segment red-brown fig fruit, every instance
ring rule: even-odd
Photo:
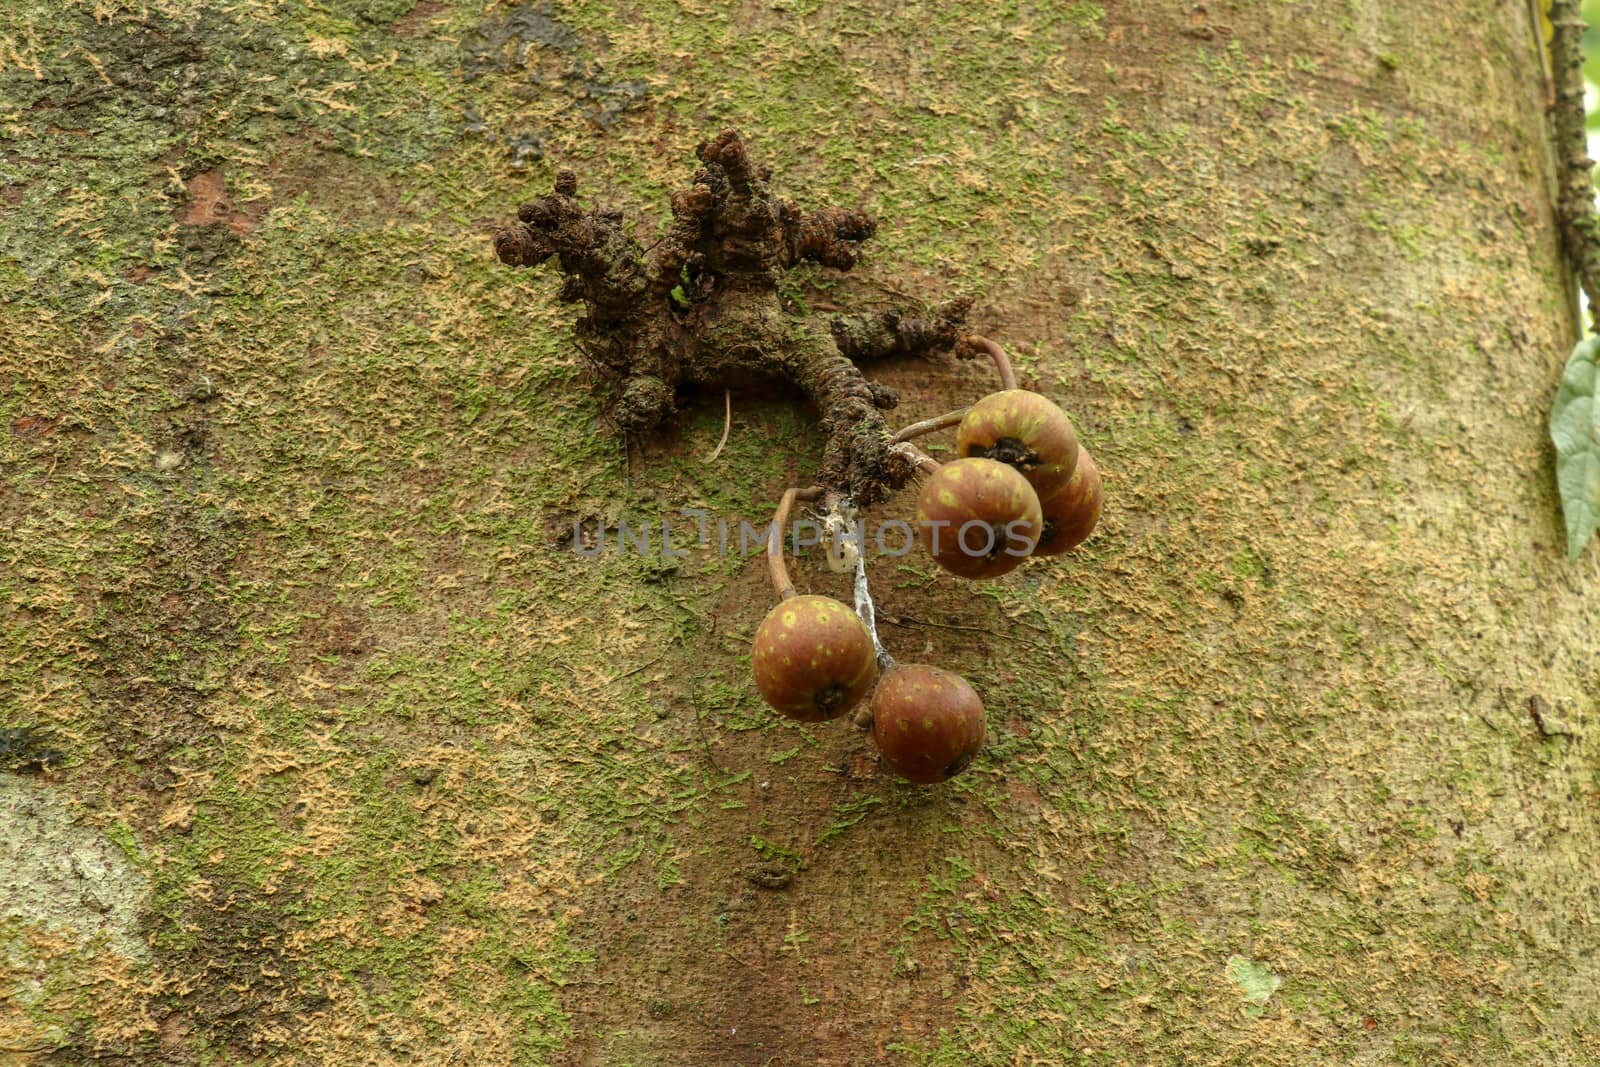
[[[1042,531],[1042,514],[1037,495],[1022,475],[1009,466],[991,459],[973,458],[947,462],[931,475],[917,498],[917,534],[933,559],[952,574],[971,579],[993,578],[1013,570],[1030,554]]]
[[[1101,510],[1103,497],[1101,480],[1096,466],[1087,450],[1080,448],[1077,465],[1069,484],[1059,493],[1041,503],[1044,519],[1043,532],[1033,554],[1045,556],[1065,553],[1088,538],[1096,526]]]
[[[771,610],[757,630],[752,655],[752,667],[757,688],[767,703],[782,714],[802,722],[820,722],[839,717],[856,705],[870,690],[877,677],[876,652],[866,626],[851,608],[831,598],[804,594],[782,601]]]
[[[1063,489],[1075,469],[1079,447],[1075,432],[1067,415],[1057,405],[1038,393],[1019,388],[992,393],[973,405],[958,426],[956,449],[961,457],[992,458],[1015,468],[1028,480],[1041,500]]]
[[[916,663],[895,666],[880,682],[872,699],[873,735],[884,762],[899,775],[915,783],[930,784],[945,781],[966,770],[981,748],[985,737],[985,711],[978,695],[961,676],[939,668]]]

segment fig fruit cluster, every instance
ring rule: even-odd
[[[1047,398],[1025,389],[1006,389],[983,398],[964,414],[957,429],[957,459],[937,466],[919,493],[916,509],[918,539],[939,567],[966,579],[991,579],[1011,571],[1029,556],[1058,556],[1086,540],[1101,514],[1102,490],[1098,471],[1065,413]],[[756,684],[765,701],[783,715],[807,724],[837,719],[870,697],[872,734],[884,763],[902,778],[922,785],[946,781],[969,767],[985,742],[985,711],[981,699],[966,679],[938,667],[881,660],[869,628],[849,605],[825,596],[796,595],[788,585],[784,599],[768,613],[756,633],[751,662]]]
[[[942,466],[926,482],[918,498],[918,532],[934,561],[953,574],[974,579],[997,577],[1017,567],[1029,555],[1050,556],[1066,552],[1087,538],[1098,521],[1102,500],[1100,477],[1087,450],[1081,446],[1067,414],[1045,397],[1028,390],[1008,389],[989,395],[972,406],[958,426],[956,449],[960,458]]]
[[[939,668],[920,664],[895,664],[880,677],[874,645],[866,626],[852,608],[827,596],[801,595],[781,602],[767,614],[757,632],[752,655],[753,672],[760,695],[777,711],[800,722],[817,723],[842,717],[871,692],[872,732],[884,762],[899,775],[915,783],[930,784],[944,781],[970,766],[985,738],[985,711],[977,692],[962,677]]]

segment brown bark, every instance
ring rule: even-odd
[[[1554,205],[1573,175],[1551,144],[1531,7],[1521,2],[855,4],[420,4],[383,0],[219,7],[156,0],[135,5],[1,4],[0,359],[0,882],[0,1054],[50,1066],[263,1063],[602,1065],[1581,1064],[1600,1062],[1596,953],[1596,555],[1565,563],[1544,419],[1575,330]],[[979,586],[943,577],[921,556],[868,556],[886,651],[966,677],[987,708],[985,747],[948,786],[901,785],[851,725],[791,726],[764,711],[750,680],[749,640],[774,598],[760,555],[660,554],[660,521],[690,507],[762,524],[785,487],[868,478],[881,456],[826,430],[879,419],[892,389],[904,424],[968,405],[994,386],[990,366],[900,357],[954,335],[907,321],[959,292],[975,302],[948,319],[1005,345],[1023,382],[1062,404],[1104,478],[1104,517],[1084,546]],[[704,130],[736,125],[795,199],[838,208],[794,216],[759,195],[766,179],[726,142],[662,229],[683,259],[636,241],[624,222],[660,212]],[[573,284],[485,263],[485,241],[524,182],[539,199],[512,258],[553,255]],[[655,529],[653,558],[577,556],[567,541],[628,520]],[[786,272],[785,296],[718,303],[694,255],[761,290],[760,264]],[[627,457],[571,358],[576,333],[637,443]],[[788,569],[799,592],[848,596],[814,552]],[[783,335],[764,380],[735,382],[752,338]],[[726,449],[705,464],[726,410],[691,387],[737,383]],[[913,514],[906,489],[864,509],[869,524]],[[692,327],[667,306],[684,273]]]

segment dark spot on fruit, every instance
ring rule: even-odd
[[[1039,454],[1017,438],[1009,437],[1000,437],[992,447],[974,449],[972,454],[997,460],[1023,471],[1033,470],[1041,461]]]
[[[833,683],[818,690],[813,699],[814,703],[820,712],[825,714],[830,713],[837,709],[848,693],[848,688],[840,683]]]
[[[992,559],[1001,554],[1007,547],[1007,531],[1005,525],[995,524],[989,524],[990,538],[989,536],[990,545],[989,550],[986,554],[987,558]]]
[[[951,778],[959,774],[967,768],[973,762],[973,755],[964,752],[946,766],[943,773],[945,778]]]

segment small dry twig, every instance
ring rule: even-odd
[[[731,427],[731,390],[725,390],[725,422],[721,437],[713,452],[703,461],[709,463],[714,462],[720,455],[728,440]]]

